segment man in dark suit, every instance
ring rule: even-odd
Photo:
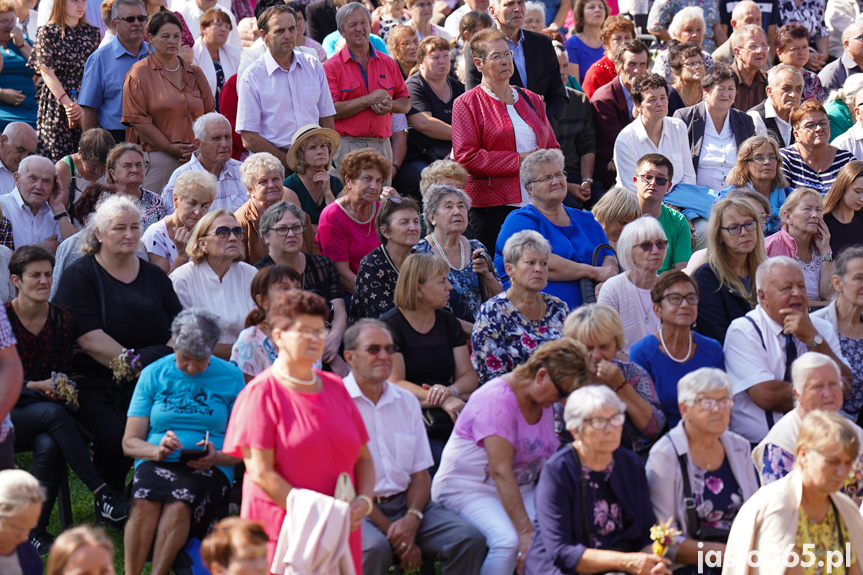
[[[322,43],[325,37],[337,29],[335,16],[337,9],[335,2],[332,0],[317,0],[307,5],[306,10],[306,34],[315,41]],[[347,2],[340,2],[341,6]]]
[[[612,163],[614,144],[621,130],[632,121],[633,104],[630,92],[632,82],[639,76],[647,72],[649,56],[648,47],[641,40],[631,40],[620,46],[615,54],[614,62],[618,75],[614,80],[598,89],[591,100],[594,112],[594,120],[596,127],[596,153],[594,177],[606,190],[615,185],[616,171]]]
[[[527,89],[541,96],[544,100],[548,118],[552,125],[562,117],[567,103],[567,96],[560,76],[557,56],[550,39],[541,34],[522,29],[525,11],[525,0],[491,0],[488,10],[500,31],[506,35],[513,54],[513,60],[516,68],[510,80],[511,84]],[[474,64],[469,45],[464,50],[466,87],[468,91],[481,83],[481,75]]]

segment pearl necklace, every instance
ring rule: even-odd
[[[281,369],[275,362],[273,365],[273,372],[280,378],[297,385],[305,387],[313,387],[318,381],[318,376],[313,371],[313,377],[309,380],[303,380],[291,376]]]
[[[457,271],[462,270],[465,266],[465,251],[463,242],[461,242],[461,238],[459,238],[460,260],[460,264],[457,269],[448,259],[443,248],[437,239],[433,232],[429,235],[431,235],[433,242],[439,251],[441,256],[444,260],[449,266],[451,268]]]
[[[163,65],[163,67],[166,71],[170,72],[174,72],[178,70],[180,67],[180,60],[178,56],[177,60],[177,64],[175,68],[171,69],[166,66]]]
[[[664,341],[661,324],[658,329],[659,338],[663,349],[667,356],[674,362],[682,364],[686,362],[690,357],[692,350],[693,338],[691,332],[689,338],[689,344],[687,352],[683,359],[679,359],[675,358],[670,352]]]

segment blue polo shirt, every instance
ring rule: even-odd
[[[145,40],[137,56],[128,51],[115,36],[108,44],[99,48],[89,56],[85,65],[82,84],[77,104],[97,109],[99,126],[108,130],[121,130],[126,128],[121,122],[123,86],[126,75],[134,64],[148,56],[152,48]]]

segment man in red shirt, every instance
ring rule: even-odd
[[[393,113],[407,113],[410,108],[410,96],[398,65],[392,58],[374,49],[370,44],[371,14],[361,3],[351,2],[340,8],[336,14],[337,28],[347,44],[323,65],[335,107],[335,129],[341,137],[341,145],[333,160],[336,171],[339,167],[343,157],[350,152],[362,148],[370,147],[380,152],[391,162],[393,157],[391,143]]]

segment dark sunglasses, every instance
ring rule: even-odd
[[[122,18],[116,18],[113,20],[124,21],[130,24],[136,21],[142,23],[147,21],[148,16],[144,15],[137,16],[130,16]]]
[[[210,235],[214,235],[220,238],[228,238],[232,233],[239,239],[243,239],[245,234],[245,229],[239,226],[231,228],[226,226],[220,226],[213,231]]]
[[[561,400],[568,398],[572,391],[565,391],[556,381],[555,383],[554,379],[548,374],[549,379],[558,392],[559,398]]]
[[[646,184],[650,184],[655,182],[655,185],[659,187],[663,187],[670,183],[668,179],[663,177],[648,175],[640,175],[639,178]]]
[[[374,356],[379,354],[383,349],[387,355],[392,355],[397,352],[395,345],[391,344],[384,345],[376,344],[373,344],[359,351],[364,351]]]

